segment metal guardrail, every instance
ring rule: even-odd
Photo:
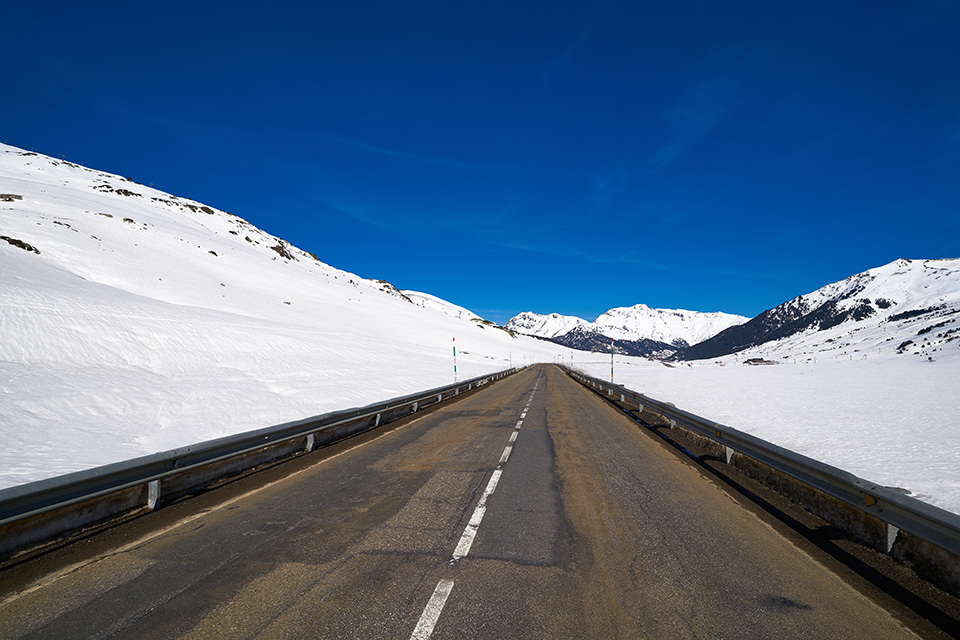
[[[316,447],[381,425],[516,372],[518,367],[504,371],[358,408],[339,411],[187,446],[133,459],[0,490],[0,558],[25,546],[51,539],[72,529],[114,518],[136,509],[153,509],[161,498],[161,489],[179,476],[194,474],[192,479],[180,480],[175,492],[179,493],[241,472],[269,461],[312,450]],[[99,500],[117,503],[111,506],[93,508],[88,505]],[[115,497],[125,491],[137,494],[124,500]],[[63,521],[51,524],[51,519]],[[202,473],[203,468],[214,470]]]
[[[693,414],[666,403],[655,400],[635,391],[566,368],[567,373],[576,380],[610,396],[619,395],[622,403],[635,403],[641,411],[645,408],[661,415],[674,426],[680,425],[725,447],[727,464],[734,453],[739,453],[820,491],[884,522],[887,528],[886,551],[890,553],[900,529],[960,557],[960,516],[859,477],[845,471],[783,448],[746,433]]]

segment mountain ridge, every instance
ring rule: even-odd
[[[607,351],[611,339],[615,340],[614,349],[621,354],[645,357],[664,357],[695,342],[714,335],[723,329],[747,321],[745,317],[719,312],[706,313],[679,309],[654,309],[642,303],[628,307],[618,307],[609,310],[592,322],[573,316],[565,316],[555,313],[547,315],[530,312],[522,312],[507,322],[506,327],[516,332],[551,340],[562,345],[588,351]]]
[[[699,360],[765,350],[775,357],[785,358],[796,357],[796,352],[809,353],[815,347],[822,346],[822,340],[847,340],[862,346],[850,348],[851,354],[866,349],[882,353],[884,349],[876,343],[880,341],[892,349],[933,357],[933,351],[960,338],[960,324],[956,323],[960,308],[960,259],[911,260],[898,259],[890,263],[848,277],[787,301],[738,326],[728,328],[709,339],[681,350],[671,357],[677,360]],[[929,344],[921,347],[912,339],[931,333],[937,327],[945,330],[920,340]],[[777,350],[776,344],[789,342],[794,346]],[[920,330],[925,333],[915,333],[914,326],[922,319]]]

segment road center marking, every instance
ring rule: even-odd
[[[495,491],[502,473],[502,466],[509,459],[520,429],[530,407],[540,381],[539,377],[530,398],[509,438],[508,444],[505,448],[497,465],[453,553],[450,564],[455,563],[468,555],[486,511],[488,499]],[[441,579],[426,606],[411,637],[411,640],[429,640],[447,599],[455,582],[449,579]]]
[[[494,471],[488,484],[467,525],[453,554],[451,562],[455,562],[467,556],[475,538],[480,524],[486,511],[487,500],[494,492],[498,483],[503,470],[497,467]]]
[[[441,579],[426,606],[411,637],[411,640],[428,640],[432,634],[434,628],[438,620],[447,599],[454,585],[454,581],[447,579]]]

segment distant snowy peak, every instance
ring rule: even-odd
[[[642,303],[631,307],[614,308],[599,316],[594,324],[600,333],[609,337],[623,339],[650,339],[680,347],[685,347],[705,340],[730,327],[744,323],[749,319],[741,316],[719,312],[707,313],[677,309],[653,309]]]
[[[685,310],[653,309],[643,303],[629,307],[622,307],[609,310],[592,323],[580,318],[555,314],[546,315],[524,312],[511,319],[507,324],[508,328],[520,333],[549,339],[574,348],[590,350],[601,350],[612,338],[621,343],[632,343],[622,345],[628,354],[659,357],[710,337],[726,328],[748,321],[745,317],[723,313],[705,313]]]
[[[555,313],[545,315],[532,312],[522,312],[507,322],[506,328],[523,334],[550,339],[563,335],[578,327],[590,324],[585,320],[572,316],[566,316]]]
[[[678,353],[676,357],[687,360],[719,357],[754,349],[774,349],[774,342],[784,347],[771,356],[788,357],[822,351],[831,351],[832,347],[821,348],[823,341],[850,347],[844,354],[881,354],[889,352],[924,354],[931,358],[947,344],[960,340],[960,259],[922,260],[899,259],[886,265],[857,274],[786,302],[761,314],[745,324],[725,330],[709,340]],[[821,332],[831,332],[827,339]]]

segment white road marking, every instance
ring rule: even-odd
[[[509,438],[509,443],[505,448],[495,469],[453,553],[450,563],[454,563],[468,555],[485,514],[488,498],[494,493],[502,473],[502,466],[509,458],[520,429],[530,407],[540,380],[539,376],[530,398]],[[428,640],[431,635],[454,584],[454,580],[444,579],[439,582],[414,631],[411,640]]]
[[[426,606],[411,637],[411,640],[428,640],[431,636],[434,628],[438,620],[447,599],[454,585],[454,581],[447,579],[441,579]]]
[[[458,544],[453,554],[451,562],[454,562],[462,558],[467,556],[475,538],[480,524],[485,513],[487,501],[490,495],[494,493],[503,470],[499,468],[494,470],[490,480],[464,531]]]

